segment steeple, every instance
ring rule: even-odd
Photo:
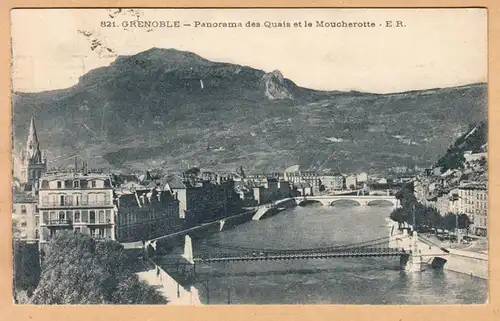
[[[39,147],[39,143],[38,139],[35,125],[34,121],[34,117],[32,117],[31,120],[30,125],[27,142],[26,149],[26,154],[25,156],[28,162],[33,163],[42,163],[43,161],[41,152]]]

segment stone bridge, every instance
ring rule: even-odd
[[[319,202],[326,206],[335,205],[335,203],[343,201],[350,201],[358,203],[359,205],[366,206],[373,205],[376,203],[389,203],[396,207],[400,207],[400,204],[396,197],[392,195],[385,195],[381,196],[373,195],[366,196],[356,195],[322,195],[320,196],[312,196],[296,197],[295,200],[298,205],[302,205],[311,202]]]

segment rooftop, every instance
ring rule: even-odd
[[[37,202],[36,198],[30,195],[23,193],[15,192],[13,195],[13,203],[37,203]]]
[[[45,179],[49,180],[56,179],[104,179],[110,179],[110,176],[108,174],[100,173],[86,173],[86,174],[79,172],[48,172],[41,177],[41,179]]]

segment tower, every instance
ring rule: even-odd
[[[33,116],[30,123],[30,124],[26,147],[23,151],[22,158],[22,167],[21,176],[22,182],[29,186],[33,186],[36,182],[47,169],[47,161],[46,156],[41,152],[40,148],[35,125]]]

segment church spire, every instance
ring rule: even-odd
[[[39,143],[38,139],[35,125],[34,121],[34,117],[32,117],[31,120],[30,125],[27,142],[26,149],[26,156],[27,160],[30,160],[36,163],[40,163],[42,161],[42,157],[41,152],[39,148]]]

